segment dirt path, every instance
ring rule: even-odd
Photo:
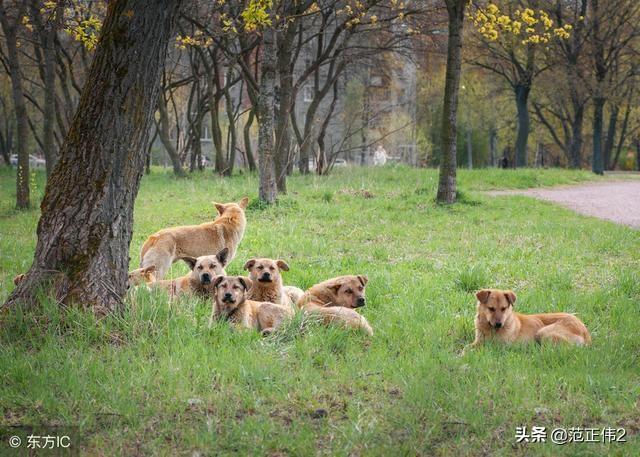
[[[492,192],[491,195],[523,195],[557,203],[579,213],[604,219],[635,228],[640,230],[640,180],[620,180],[554,188],[532,189],[520,191],[506,191]]]

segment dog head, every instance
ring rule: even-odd
[[[181,257],[189,266],[192,271],[191,277],[202,285],[210,285],[216,276],[225,274],[224,267],[227,265],[229,249],[224,247],[218,254],[214,255],[201,256],[197,258],[191,257]]]
[[[232,218],[232,217],[236,216],[244,215],[244,211],[247,206],[249,201],[248,197],[244,197],[239,202],[223,203],[212,202],[218,213],[218,218],[223,216]]]
[[[152,265],[147,267],[135,269],[128,273],[128,286],[137,286],[143,284],[151,283],[156,281],[156,265]]]
[[[218,311],[221,316],[227,317],[231,315],[238,307],[244,303],[247,291],[251,288],[253,282],[249,279],[241,276],[224,276],[220,275],[215,278],[213,282],[214,291],[214,295]]]
[[[513,305],[516,300],[516,294],[510,290],[488,289],[481,289],[476,293],[478,314],[484,318],[494,329],[499,329],[504,325],[511,315],[513,311]]]
[[[266,258],[258,258],[256,259],[251,259],[244,264],[244,269],[248,270],[250,279],[255,283],[261,283],[267,285],[282,283],[280,271],[289,271],[289,266],[284,260],[274,260]]]
[[[329,306],[340,306],[350,308],[358,308],[366,305],[365,293],[365,287],[368,281],[367,275],[348,275],[334,278],[313,287],[310,291],[313,295],[317,296]]]

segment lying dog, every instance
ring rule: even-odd
[[[535,341],[540,343],[544,341],[563,342],[579,345],[586,345],[591,343],[591,337],[586,327],[576,316],[566,313],[553,313],[525,315],[513,311],[513,306],[516,300],[515,292],[509,290],[489,289],[482,289],[476,293],[477,300],[477,312],[475,320],[476,335],[473,343],[464,350],[476,347],[488,339],[495,339],[504,343],[525,342]]]
[[[150,236],[143,245],[140,256],[141,258],[140,267],[144,268],[155,265],[157,280],[162,279],[173,262],[181,258],[190,257],[196,258],[201,256],[214,254],[224,248],[228,248],[228,262],[232,260],[235,255],[237,247],[243,237],[246,224],[245,209],[248,203],[248,198],[244,197],[239,203],[214,204],[219,214],[213,222],[209,222],[198,225],[176,227],[164,229]]]
[[[295,310],[295,302],[305,293],[300,289],[293,286],[283,286],[282,279],[280,271],[289,271],[289,266],[284,260],[274,260],[266,258],[258,258],[256,259],[251,259],[245,263],[244,268],[249,271],[249,278],[253,284],[249,292],[248,299],[258,301],[265,301],[291,307]]]
[[[228,262],[228,249],[224,248],[215,255],[202,256],[197,258],[189,257],[182,258],[189,266],[192,272],[182,277],[171,280],[156,280],[155,273],[156,268],[154,265],[144,268],[140,268],[129,272],[129,284],[134,285],[145,284],[149,287],[157,287],[167,290],[172,297],[187,293],[194,294],[204,298],[210,297],[213,293],[213,281],[215,277],[226,274],[224,269]]]
[[[349,275],[338,277],[325,281],[310,288],[297,302],[298,307],[308,313],[322,316],[323,323],[337,323],[346,327],[362,329],[369,335],[373,335],[373,331],[366,319],[353,309],[365,306],[365,287],[368,281],[368,277],[361,275]]]
[[[294,313],[290,307],[268,302],[260,302],[247,299],[248,292],[252,285],[252,280],[242,277],[217,276],[213,283],[215,290],[211,316],[209,322],[210,328],[215,318],[227,320],[241,327],[258,330],[265,334],[269,334],[278,328],[284,320],[292,317]]]

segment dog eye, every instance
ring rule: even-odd
[[[359,287],[358,291],[359,289],[359,291],[363,291],[363,287]]]
[[[348,294],[352,294],[353,292],[353,290],[349,289],[348,288],[345,292]]]
[[[489,310],[492,312],[496,311],[495,310],[495,308],[493,307],[489,307]]]
[[[502,307],[501,310],[501,311],[505,311],[506,309],[506,307]]]
[[[256,267],[260,270],[264,269],[265,268],[261,265],[261,266]]]
[[[202,270],[203,269],[203,265],[202,267],[201,265],[197,267],[199,269],[197,270]]]
[[[274,269],[274,267],[272,266],[268,268],[273,271]]]

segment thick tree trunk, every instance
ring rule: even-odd
[[[26,209],[30,207],[29,170],[28,131],[28,118],[22,81],[21,67],[18,55],[17,34],[16,35],[17,25],[22,18],[24,8],[22,5],[15,13],[15,18],[9,18],[5,12],[4,2],[0,2],[0,23],[4,32],[7,51],[7,57],[12,89],[12,95],[16,120],[17,134],[17,149],[18,161],[16,179],[16,209]]]
[[[227,157],[227,164],[224,172],[224,176],[232,176],[235,164],[236,156],[237,139],[236,120],[236,113],[231,94],[231,88],[228,88],[225,92],[225,103],[228,122],[227,148],[228,152]],[[232,81],[234,77],[232,66],[231,68],[230,66],[227,75],[227,81]]]
[[[37,229],[38,239],[33,263],[23,282],[18,285],[4,306],[20,303],[36,305],[40,291],[45,291],[61,304],[80,304],[100,315],[121,309],[123,303],[121,299],[126,290],[134,203],[143,169],[145,148],[154,107],[157,102],[159,79],[164,63],[167,46],[173,30],[181,0],[115,0],[109,4],[100,39],[75,116],[62,148],[59,161],[48,181],[41,207],[42,213]]]
[[[605,99],[601,97],[595,97],[594,102],[593,138],[593,149],[592,170],[594,173],[602,175],[604,171],[603,148],[602,135],[603,137],[603,115]]]
[[[620,134],[619,140],[617,146],[615,155],[612,161],[611,170],[614,170],[618,164],[621,153],[623,146],[625,140],[627,135],[628,124],[631,112],[631,106],[632,92],[629,96],[626,107]]]
[[[531,87],[525,84],[517,84],[515,87],[515,94],[517,109],[517,118],[518,122],[516,142],[516,167],[527,167],[527,146],[530,129],[530,120],[528,108],[528,98]]]
[[[243,138],[245,153],[250,171],[255,171],[256,167],[255,160],[253,154],[251,140],[251,127],[255,118],[254,111],[253,107],[249,112],[247,120],[243,128]]]
[[[456,199],[457,135],[457,112],[461,67],[462,35],[466,0],[446,0],[448,15],[448,36],[447,59],[443,113],[441,131],[441,148],[443,156],[441,161],[437,197],[437,202],[449,204],[454,203]]]
[[[275,132],[276,150],[275,155],[276,179],[278,192],[287,194],[286,182],[287,171],[291,158],[291,134],[289,121],[292,106],[293,90],[293,76],[291,70],[292,47],[296,33],[296,27],[290,26],[277,33],[277,67],[279,87],[278,92],[278,102],[275,114],[276,118],[275,127]]]
[[[175,175],[183,178],[185,175],[178,153],[170,139],[170,134],[169,119],[166,102],[162,90],[158,91],[157,103],[160,119],[159,125],[157,126],[159,135],[162,143],[171,161]]]
[[[571,123],[571,141],[569,145],[569,151],[570,167],[574,169],[579,169],[582,164],[582,154],[583,136],[582,132],[583,128],[584,112],[584,104],[580,103],[578,104],[574,104],[574,117]]]
[[[277,192],[274,153],[274,113],[275,79],[276,68],[275,35],[273,28],[267,26],[263,33],[263,52],[261,64],[261,70],[260,91],[258,107],[259,135],[258,143],[259,166],[259,199],[270,204],[276,202]]]

